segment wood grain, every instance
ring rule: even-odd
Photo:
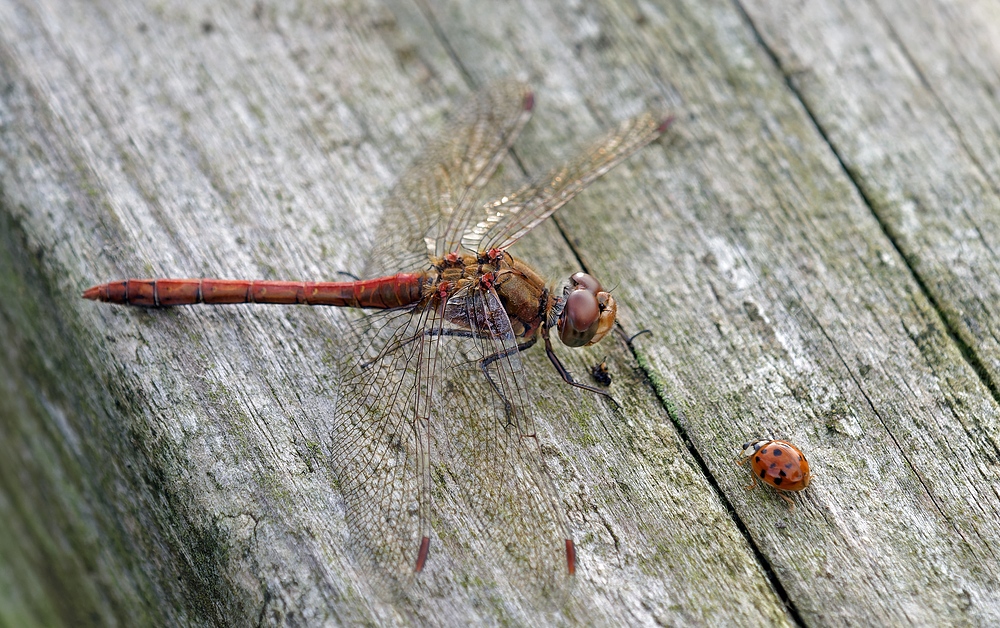
[[[0,1],[0,274],[5,296],[0,302],[0,623],[441,624],[994,624],[1000,621],[1000,476],[1000,330],[997,317],[1000,238],[997,10],[988,2],[847,3],[560,3],[244,2],[77,3]],[[607,354],[619,409],[562,385],[539,350],[526,355],[544,453],[576,537],[579,561],[575,583],[557,608],[536,608],[504,574],[478,562],[473,535],[489,523],[466,515],[446,481],[437,494],[431,559],[420,579],[401,599],[378,598],[347,552],[343,505],[323,450],[338,393],[332,359],[346,319],[318,308],[231,306],[147,312],[86,302],[78,294],[93,283],[132,276],[329,280],[359,269],[383,195],[463,94],[504,75],[520,75],[535,84],[536,112],[504,170],[541,173],[594,134],[639,111],[671,109],[679,116],[669,135],[608,175],[514,247],[555,283],[582,267],[615,288],[623,329],[653,333],[562,356],[579,375]],[[745,491],[746,472],[732,464],[742,442],[772,433],[795,442],[808,456],[815,478],[792,512],[769,490]]]

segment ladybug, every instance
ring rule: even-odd
[[[790,504],[790,511],[794,511],[794,503],[783,491],[801,491],[809,485],[811,476],[808,462],[800,450],[793,444],[784,440],[762,439],[744,444],[741,456],[736,462],[740,466],[750,460],[754,476],[753,482],[745,488],[750,491],[756,485],[759,478],[779,491],[779,495]]]

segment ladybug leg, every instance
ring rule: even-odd
[[[790,497],[783,493],[779,492],[779,496],[789,504],[789,513],[794,512],[795,508],[795,503]]]
[[[735,462],[739,467],[743,465],[751,458],[741,456],[736,459]],[[755,474],[752,475],[753,481],[750,485],[746,485],[745,488],[746,490],[750,490],[754,488],[757,484],[757,477]]]

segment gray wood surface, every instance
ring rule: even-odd
[[[991,2],[768,2],[578,3],[233,2],[85,3],[3,0],[0,4],[0,336],[0,624],[398,624],[995,625],[1000,622],[1000,112],[1000,10]],[[528,173],[541,173],[590,135],[645,109],[671,108],[678,120],[667,136],[598,182],[514,249],[556,283],[582,266],[615,288],[624,332],[650,329],[629,348],[618,339],[564,357],[575,374],[607,355],[621,409],[564,386],[537,348],[525,356],[544,455],[577,540],[578,573],[559,601],[541,606],[478,548],[490,522],[467,511],[446,480],[436,490],[431,559],[404,596],[378,596],[349,553],[343,503],[325,454],[337,390],[332,359],[346,319],[324,309],[241,306],[148,312],[85,302],[77,295],[89,284],[129,276],[205,276],[318,280],[358,271],[383,195],[462,96],[494,77],[520,75],[536,86],[537,110],[514,151]],[[790,439],[807,453],[816,478],[792,511],[770,490],[744,491],[748,473],[732,464],[742,442],[769,433]]]

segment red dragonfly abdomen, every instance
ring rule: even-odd
[[[164,307],[195,304],[227,304],[250,303],[322,305],[364,308],[387,309],[412,305],[423,297],[423,285],[427,278],[426,273],[400,273],[395,275],[360,281],[342,282],[307,282],[206,279],[129,279],[92,286],[83,293],[84,298],[104,302],[145,307]]]

